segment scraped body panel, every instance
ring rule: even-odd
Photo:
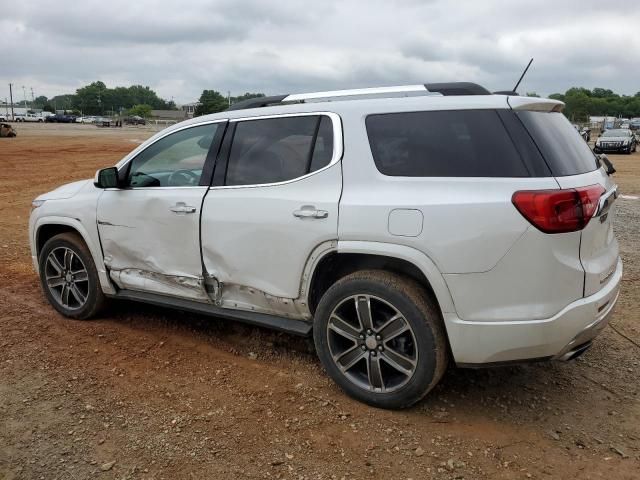
[[[174,188],[162,188],[105,190],[98,202],[98,224],[105,262],[111,277],[120,288],[166,294],[199,300],[209,300],[203,285],[199,245],[199,212],[202,199],[207,187],[178,187]],[[197,207],[193,214],[175,214],[170,208],[180,202]]]

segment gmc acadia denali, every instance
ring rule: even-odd
[[[612,227],[618,187],[562,113],[562,102],[508,94],[492,94],[478,85],[460,82],[265,97],[242,102],[221,113],[194,118],[161,131],[113,166],[98,171],[94,179],[67,184],[34,200],[29,229],[32,257],[47,299],[62,315],[79,320],[93,317],[109,297],[136,300],[265,326],[312,337],[325,370],[349,395],[374,406],[399,409],[417,402],[440,380],[449,362],[468,367],[547,359],[568,360],[584,352],[609,319],[618,296],[622,267]]]

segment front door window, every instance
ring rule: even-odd
[[[173,187],[198,186],[209,149],[212,143],[218,124],[208,124],[185,129],[171,134],[159,140],[140,153],[131,161],[126,185],[133,188],[148,187]]]

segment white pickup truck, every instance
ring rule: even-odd
[[[41,114],[27,113],[25,114],[15,115],[15,121],[18,122],[43,122],[44,120],[43,116]]]

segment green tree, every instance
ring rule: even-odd
[[[127,113],[130,116],[137,116],[141,117],[146,118],[150,117],[153,110],[151,106],[147,104],[138,104],[129,109]]]
[[[223,96],[220,92],[213,90],[203,90],[199,100],[200,104],[196,107],[195,114],[197,116],[224,111],[229,107],[229,102],[232,105],[242,101],[254,98],[264,97],[264,93],[255,93],[247,92],[242,95],[228,98]]]
[[[223,96],[218,91],[212,90],[203,90],[203,91],[199,99],[199,104],[195,110],[195,115],[198,116],[213,113],[224,111],[228,108],[228,99]]]
[[[70,110],[74,106],[76,101],[74,95],[70,94],[61,95],[55,96],[49,100],[49,104],[53,105],[55,110]]]
[[[574,121],[587,121],[589,116],[640,117],[640,92],[633,96],[620,95],[608,89],[598,87],[591,90],[581,87],[574,87],[567,90],[565,94],[555,93],[549,96],[549,98],[563,101],[566,105],[564,111],[565,115],[570,119]]]
[[[239,102],[250,99],[255,98],[260,98],[266,96],[262,93],[254,93],[246,92],[245,94],[235,97],[231,97],[231,103],[232,105]]]
[[[578,89],[570,89],[565,96],[565,115],[571,120],[577,122],[582,122],[587,121],[590,111],[590,97]]]
[[[43,106],[43,111],[54,113],[54,108],[49,104],[47,104]]]
[[[594,88],[591,93],[593,97],[597,98],[601,98],[618,97],[613,91],[609,89],[599,88]]]
[[[80,109],[89,114],[102,114],[109,111],[119,111],[122,109],[129,109],[137,105],[149,105],[153,109],[175,109],[175,104],[167,101],[159,97],[150,87],[141,85],[134,85],[127,87],[120,86],[113,88],[108,88],[102,81],[97,81],[76,90],[73,103],[74,107]]]
[[[82,111],[86,114],[102,114],[109,108],[105,108],[106,101],[110,100],[106,94],[107,88],[105,84],[99,80],[84,87],[77,89],[74,100],[74,106]]]
[[[46,96],[39,96],[34,99],[34,100],[32,104],[32,107],[42,109],[48,102],[48,100]]]

